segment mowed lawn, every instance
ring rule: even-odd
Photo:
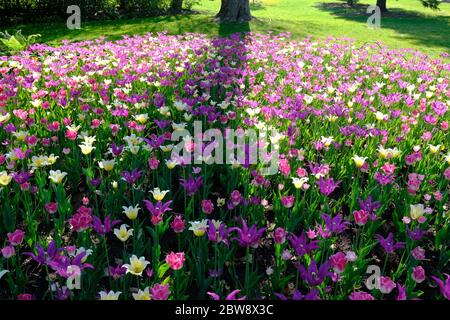
[[[318,38],[329,36],[354,38],[360,43],[379,40],[393,48],[415,48],[437,58],[441,52],[450,52],[450,3],[442,3],[440,12],[422,7],[419,0],[388,0],[388,7],[392,12],[382,15],[381,24],[381,29],[371,29],[367,27],[367,19],[369,15],[365,11],[367,4],[375,1],[362,0],[360,5],[355,8],[348,8],[339,0],[250,0],[252,4],[252,13],[255,19],[249,23],[243,24],[217,24],[212,20],[220,5],[220,0],[202,0],[193,9],[198,13],[185,15],[109,21],[95,21],[82,23],[82,30],[70,30],[66,28],[65,23],[22,25],[12,26],[11,28],[22,29],[25,34],[31,34],[38,33],[42,34],[41,41],[56,45],[65,39],[76,41],[96,38],[102,36],[112,40],[120,38],[124,35],[141,34],[165,31],[171,34],[178,34],[186,32],[206,33],[210,36],[225,36],[238,31],[272,32],[276,33],[285,32],[290,32],[294,38],[301,38],[307,36]]]

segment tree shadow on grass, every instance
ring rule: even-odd
[[[247,33],[251,31],[250,25],[249,22],[244,22],[242,23],[219,23],[218,36],[221,37],[228,37],[233,34],[238,33]]]
[[[250,4],[250,8],[252,12],[262,10],[266,10],[266,6],[263,3],[259,2],[255,2],[251,1]]]
[[[22,29],[24,34],[34,34],[38,33],[42,35],[41,42],[45,42],[53,44],[64,39],[72,41],[77,41],[102,37],[106,37],[107,40],[117,40],[121,38],[125,35],[140,35],[152,32],[166,32],[170,34],[181,34],[187,32],[204,33],[209,34],[212,28],[218,28],[209,18],[201,14],[186,14],[182,15],[177,15],[131,19],[109,20],[82,22],[80,30],[69,30],[63,22],[59,22],[43,24],[27,24],[10,27],[9,29]]]
[[[213,17],[205,14],[193,13],[188,14],[134,19],[113,20],[91,21],[83,23],[80,30],[69,30],[63,22],[44,23],[36,24],[26,24],[4,27],[8,30],[16,30],[21,29],[25,35],[36,34],[40,34],[43,36],[38,41],[55,45],[59,44],[62,40],[76,41],[89,40],[104,37],[108,40],[116,40],[120,39],[125,35],[142,35],[147,33],[166,32],[169,34],[197,33],[206,34],[212,37],[219,36],[229,36],[235,33],[245,33],[250,31],[250,23],[224,23],[220,24],[214,21]],[[255,22],[255,24],[261,26],[262,22]]]
[[[398,33],[398,38],[405,39],[424,47],[441,47],[449,51],[450,49],[450,16],[440,15],[432,16],[422,12],[407,10],[396,8],[389,8],[389,12],[381,14],[381,28],[380,32],[382,33],[384,29],[389,29]],[[337,18],[355,22],[366,23],[368,18],[371,14],[365,13],[368,5],[360,4],[351,7],[345,4],[336,2],[337,3],[318,3],[314,6],[319,9],[330,13]],[[424,11],[429,10],[424,8]]]
[[[40,34],[43,36],[37,41],[53,45],[60,45],[62,40],[75,41],[92,40],[100,37],[104,37],[108,40],[118,40],[122,38],[126,35],[142,35],[148,33],[166,32],[169,34],[184,34],[185,32],[206,34],[210,37],[227,37],[235,33],[245,33],[250,31],[263,33],[270,32],[275,34],[291,32],[293,38],[301,38],[312,34],[321,29],[320,23],[313,23],[304,21],[294,22],[290,20],[268,19],[255,18],[249,23],[224,23],[220,24],[216,22],[210,12],[204,13],[192,12],[194,13],[172,16],[165,16],[133,19],[109,20],[82,22],[82,29],[78,30],[69,30],[64,22],[58,21],[58,22],[34,24],[24,24],[11,26],[2,28],[9,30],[21,29],[25,35]]]
[[[1,30],[16,30],[21,29],[24,35],[39,34],[43,36],[37,41],[53,45],[60,45],[64,39],[72,42],[95,39],[102,37],[112,41],[120,39],[124,36],[141,35],[148,33],[166,32],[170,34],[199,33],[214,37],[229,36],[235,33],[245,33],[251,31],[261,33],[271,32],[275,34],[290,32],[293,38],[301,38],[312,34],[321,29],[320,23],[313,23],[309,21],[296,21],[280,19],[260,18],[255,18],[249,23],[226,23],[220,24],[216,22],[210,12],[187,11],[179,15],[171,15],[143,18],[108,20],[82,21],[80,30],[71,30],[67,28],[65,21],[59,20],[48,22],[19,24],[0,27]],[[271,7],[263,3],[251,1],[251,10],[254,12],[258,10],[267,10]]]

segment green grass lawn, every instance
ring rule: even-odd
[[[381,29],[368,29],[366,22],[368,16],[365,12],[365,7],[345,8],[340,0],[256,0],[252,0],[252,13],[255,19],[248,24],[232,25],[227,24],[221,25],[214,22],[212,18],[220,6],[220,0],[201,0],[200,4],[194,7],[199,14],[114,21],[98,21],[83,23],[81,30],[68,30],[64,23],[58,23],[34,25],[19,25],[13,27],[23,30],[24,34],[30,34],[39,33],[43,35],[41,41],[53,44],[59,44],[63,39],[76,40],[82,40],[105,36],[109,39],[118,39],[123,35],[140,34],[163,31],[173,34],[188,32],[206,33],[211,36],[226,35],[239,31],[272,32],[290,32],[296,39],[310,35],[316,38],[331,36],[355,38],[359,43],[379,40],[394,48],[403,48],[408,47],[418,49],[433,56],[438,56],[440,52],[450,51],[450,3],[442,3],[440,11],[434,11],[422,7],[418,0],[389,0],[388,5],[391,12],[382,16]],[[362,0],[363,3],[369,3],[369,0]]]

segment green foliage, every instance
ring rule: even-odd
[[[64,21],[68,16],[66,11],[69,6],[76,5],[80,7],[82,20],[107,19],[113,19],[127,17],[152,16],[160,15],[166,13],[169,9],[171,4],[171,0],[61,0],[57,1],[53,0],[18,0],[14,1],[8,0],[0,0],[0,24],[20,21],[27,22],[53,20],[57,18]],[[190,7],[197,2],[195,0],[187,0],[187,6]]]
[[[35,43],[36,41],[41,35],[37,34],[26,36],[25,37],[22,33],[20,29],[12,35],[7,32],[9,31],[0,32],[0,55],[11,55],[16,53],[27,49],[30,45]]]
[[[199,0],[184,0],[183,3],[184,8],[188,10],[191,10],[193,6],[200,4],[201,1]]]
[[[119,10],[123,16],[139,16],[156,15],[164,13],[169,9],[171,4],[171,0],[126,0],[128,1],[120,0],[122,1],[116,0],[118,3]]]

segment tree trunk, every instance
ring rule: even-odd
[[[376,4],[380,9],[381,12],[388,12],[388,10],[386,4],[387,0],[377,0],[377,4]]]
[[[221,3],[221,7],[219,11],[215,17],[220,19],[225,16],[226,13],[228,9],[227,10],[228,6],[228,0],[222,0]]]
[[[181,13],[182,12],[183,0],[172,0],[171,7],[171,9],[172,13],[177,14]]]
[[[249,0],[221,0],[221,7],[219,13],[215,16],[222,22],[240,22],[251,21],[250,6]]]
[[[127,7],[126,0],[121,0],[120,3],[120,9],[122,12],[126,12],[127,11]]]

